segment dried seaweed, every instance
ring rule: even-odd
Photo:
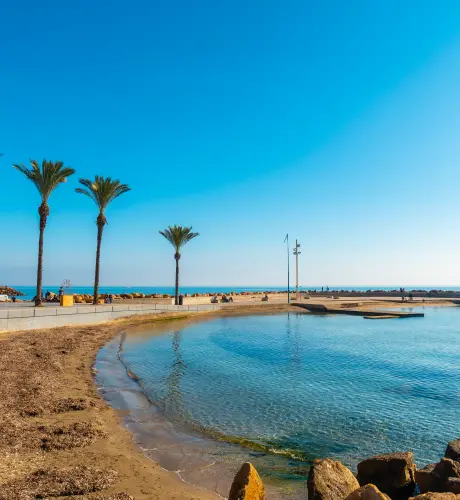
[[[60,469],[40,469],[29,475],[23,478],[14,480],[2,485],[0,492],[0,500],[25,500],[74,495],[81,495],[106,489],[114,483],[118,475],[115,470],[106,470],[88,466],[79,466],[75,467]]]

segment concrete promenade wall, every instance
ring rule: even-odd
[[[32,307],[22,308],[0,309],[0,331],[14,331],[56,327],[61,326],[88,324],[98,324],[125,317],[136,315],[143,315],[172,311],[182,312],[195,311],[210,311],[219,309],[223,306],[211,304],[178,306],[165,304],[125,304],[121,305],[106,305],[94,306],[86,305],[70,307],[50,307],[36,308]]]

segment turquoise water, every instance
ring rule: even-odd
[[[298,314],[240,317],[223,317],[176,328],[160,336],[127,336],[121,356],[124,364],[139,377],[141,386],[150,399],[169,420],[180,426],[190,425],[212,435],[224,436],[270,455],[276,453],[286,456],[286,468],[307,464],[315,457],[335,457],[353,468],[361,459],[383,452],[410,450],[414,452],[417,465],[421,466],[440,459],[448,441],[460,435],[460,308],[424,308],[425,318],[398,319],[369,321],[355,316],[321,316]]]

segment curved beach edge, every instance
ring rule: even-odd
[[[170,498],[177,500],[214,500],[219,497],[210,491],[183,482],[172,472],[168,472],[152,461],[135,445],[129,432],[122,424],[122,415],[105,403],[94,380],[96,356],[101,348],[123,330],[154,322],[224,314],[276,313],[291,310],[288,306],[276,305],[270,308],[253,306],[233,312],[229,310],[209,313],[167,313],[130,318],[93,326],[71,326],[21,332],[0,332],[0,367],[4,375],[0,389],[0,411],[5,418],[0,426],[0,448],[6,460],[0,469],[0,488],[3,493],[50,496],[83,494],[87,498],[109,499],[113,494],[126,493],[136,499]],[[70,480],[62,482],[62,475]]]

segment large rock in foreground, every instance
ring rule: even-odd
[[[455,477],[451,477],[446,480],[443,487],[443,491],[448,492],[454,493],[455,494],[460,495],[460,478]]]
[[[457,440],[450,441],[447,446],[445,453],[445,457],[451,459],[455,461],[460,461],[460,439],[455,439]]]
[[[377,486],[380,490],[388,495],[394,500],[405,500],[413,495],[415,487],[415,465],[413,461],[413,455],[410,451],[405,453],[395,453],[379,455],[365,460],[358,464],[358,480],[361,485],[365,485],[371,483]]]
[[[249,463],[244,463],[239,471],[236,475],[232,484],[228,500],[266,500],[266,493],[261,478],[252,464],[248,462]]]
[[[439,474],[439,469],[436,467],[440,464],[434,463],[428,465],[422,469],[416,471],[415,476],[416,482],[419,487],[420,493],[433,492],[437,492],[441,491],[441,486],[443,481]]]
[[[443,492],[460,493],[460,463],[443,457],[439,463],[430,464],[423,469],[416,471],[415,477],[421,493],[430,492]]]
[[[344,500],[354,491],[359,489],[359,483],[353,474],[349,469],[339,462],[328,459],[322,460],[315,460],[310,470],[307,483],[308,489],[308,500]]]
[[[435,470],[440,477],[444,480],[451,477],[460,478],[460,463],[448,458],[443,458],[436,466]]]
[[[345,500],[392,500],[388,496],[380,491],[376,486],[372,484],[367,485],[363,486],[349,495]]]

